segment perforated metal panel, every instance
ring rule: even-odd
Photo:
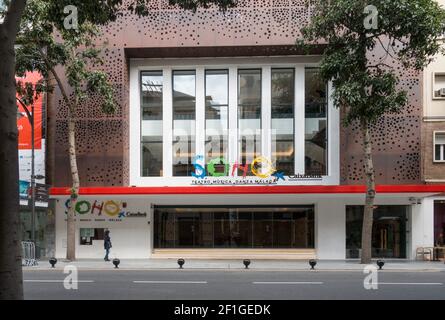
[[[108,47],[104,52],[105,63],[102,69],[106,71],[115,88],[119,108],[114,116],[105,116],[100,109],[100,97],[97,97],[77,110],[77,143],[79,158],[79,169],[82,186],[111,186],[128,185],[129,169],[129,133],[128,60],[125,54],[125,48],[169,48],[175,51],[175,56],[181,56],[181,48],[187,51],[188,56],[193,53],[188,48],[199,47],[204,48],[225,47],[224,52],[233,52],[233,56],[240,54],[240,48],[261,46],[263,55],[283,54],[287,49],[290,55],[295,53],[289,49],[301,35],[299,30],[307,21],[309,13],[302,0],[240,0],[237,7],[224,13],[212,8],[199,10],[195,13],[184,11],[168,5],[168,0],[151,1],[151,10],[149,16],[141,18],[127,12],[116,22],[104,27],[103,31],[109,43]],[[403,79],[403,86],[410,91],[410,104],[401,115],[389,116],[382,120],[373,132],[377,178],[377,182],[386,184],[417,183],[420,179],[420,129],[421,109],[419,76],[415,72],[404,70],[398,65],[398,72]],[[56,119],[50,119],[50,125],[54,126],[56,130],[54,184],[56,186],[70,186],[70,179],[67,146],[67,110],[61,100],[60,93],[56,92],[56,97],[51,105],[58,110]],[[362,176],[363,168],[361,140],[356,127],[341,130],[341,183],[348,184],[363,183]]]

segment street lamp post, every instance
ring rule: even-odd
[[[31,240],[36,246],[35,227],[35,223],[36,219],[35,214],[35,181],[36,177],[35,172],[35,136],[34,127],[35,123],[34,118],[34,103],[31,104],[31,113],[25,103],[20,99],[16,98],[23,108],[26,114],[31,127],[31,150],[32,148],[31,155],[31,177],[30,181],[31,185]]]
[[[32,104],[31,107],[31,119],[29,119],[31,126],[31,144],[32,148],[31,161],[31,238],[35,245],[36,245],[35,229],[35,219],[36,221],[35,212],[35,136],[34,127],[35,123],[34,118],[34,104]]]

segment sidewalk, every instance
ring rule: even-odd
[[[252,260],[249,269],[260,271],[306,271],[310,269],[308,261],[270,260]],[[440,271],[445,272],[445,266],[444,262],[413,261],[399,260],[385,260],[385,265],[383,269],[389,271]],[[128,260],[122,259],[118,269],[125,270],[165,270],[178,269],[177,261],[173,259],[167,259]],[[186,260],[183,269],[188,270],[240,270],[244,269],[243,260]],[[339,261],[327,260],[322,260],[317,262],[316,270],[321,271],[363,271],[364,266],[357,261],[353,260],[343,260]],[[107,262],[100,260],[82,260],[84,259],[69,263],[61,260],[56,263],[56,270],[63,270],[65,266],[70,265],[76,266],[80,270],[113,270],[114,266],[111,261]],[[31,267],[23,267],[23,270],[47,270],[52,269],[48,260],[41,260],[37,266]],[[372,265],[376,265],[374,260]]]

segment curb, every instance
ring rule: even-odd
[[[331,272],[358,272],[362,273],[364,269],[318,269],[314,270],[306,269],[280,269],[266,268],[268,269],[260,268],[250,268],[247,270],[243,268],[208,268],[204,267],[186,268],[182,269],[176,268],[129,268],[121,267],[117,269],[113,267],[108,268],[78,267],[78,271],[103,271],[107,272],[132,271],[152,271],[156,272],[163,271],[174,271],[187,272],[198,271],[215,272],[219,271],[226,272],[306,272],[310,273]],[[445,269],[387,269],[379,270],[379,272],[408,273],[432,272],[431,273],[445,272]],[[64,269],[59,267],[53,268],[37,268],[27,267],[22,270],[27,272],[50,271],[59,271],[63,273]]]

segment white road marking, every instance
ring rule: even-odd
[[[395,283],[383,282],[379,282],[378,285],[400,285],[417,286],[442,286],[445,284],[441,283]]]
[[[206,281],[133,281],[133,283],[140,284],[208,284],[208,282]]]
[[[322,285],[325,283],[323,282],[253,282],[253,284],[260,285]]]
[[[65,281],[63,280],[24,280],[24,282],[37,283],[62,283]],[[74,281],[76,280],[71,280],[68,282],[73,283],[93,283],[96,281],[90,280],[80,280]]]

